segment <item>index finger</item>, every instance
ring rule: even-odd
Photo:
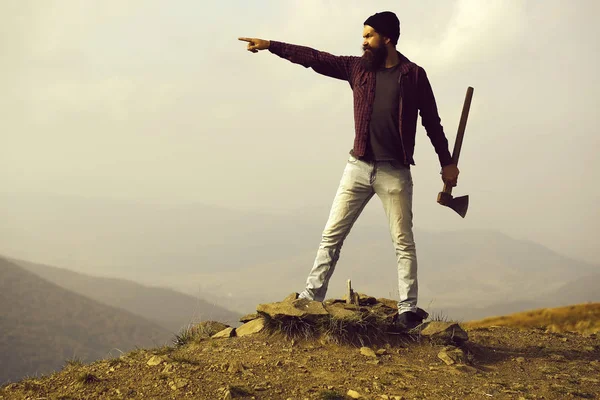
[[[239,37],[238,40],[243,41],[252,42],[252,39],[244,37]]]

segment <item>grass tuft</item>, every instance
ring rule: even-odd
[[[77,376],[77,380],[78,382],[83,384],[87,384],[95,382],[98,382],[100,379],[93,374],[88,372],[83,372]]]
[[[84,364],[81,359],[77,358],[78,357],[74,357],[71,359],[67,359],[63,368],[72,367],[70,368],[75,368],[82,367]]]

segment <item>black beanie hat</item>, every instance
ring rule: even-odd
[[[368,25],[370,26],[381,35],[388,37],[395,46],[398,41],[400,34],[400,23],[396,15],[392,12],[388,11],[384,11],[375,14],[369,17],[364,23],[364,25]]]

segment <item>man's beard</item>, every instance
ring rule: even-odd
[[[384,46],[376,48],[363,48],[364,52],[361,58],[361,63],[364,68],[370,71],[375,71],[379,69],[384,66],[385,61],[387,57],[387,50]],[[365,51],[368,49],[369,51]]]

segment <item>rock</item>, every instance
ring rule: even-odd
[[[360,353],[368,357],[372,357],[376,358],[377,356],[375,352],[375,351],[370,348],[366,347],[361,347],[360,349]]]
[[[169,382],[169,385],[172,390],[177,390],[185,387],[189,384],[189,380],[184,378],[175,378],[174,380]]]
[[[517,357],[516,360],[516,362],[520,363],[524,363],[525,362],[525,358],[523,357]]]
[[[467,359],[466,355],[462,349],[453,346],[449,346],[444,348],[438,353],[438,357],[448,365],[457,364],[463,364],[467,363]]]
[[[236,328],[235,332],[236,336],[240,337],[252,334],[257,333],[263,330],[265,325],[265,321],[263,318],[259,318],[246,323],[240,327]]]
[[[224,329],[210,337],[214,339],[221,338],[229,338],[235,336],[235,328],[229,327]]]
[[[347,395],[349,397],[353,399],[360,399],[361,397],[361,395],[357,392],[353,390],[348,390]]]
[[[387,354],[387,353],[386,349],[380,349],[376,351],[376,354],[379,355],[383,355]]]
[[[233,373],[242,372],[247,368],[239,361],[234,361],[228,364],[227,372]]]
[[[359,304],[362,305],[374,305],[377,303],[377,299],[375,298],[362,293],[359,293]]]
[[[223,396],[223,400],[233,400],[233,398],[232,394],[230,390],[226,390]]]
[[[398,310],[398,301],[390,299],[383,298],[379,298],[377,299],[376,299],[378,303],[380,303],[396,311]]]
[[[286,317],[297,317],[307,319],[314,319],[320,317],[329,315],[321,302],[313,301],[306,299],[298,299],[290,302],[284,302],[261,304],[258,305],[257,310],[260,313],[264,313],[275,319]]]
[[[291,302],[298,299],[299,295],[297,292],[293,292],[285,298],[284,298],[283,302]]]
[[[262,384],[258,383],[260,384],[254,384],[252,388],[257,391],[264,391],[268,390],[269,386],[269,385],[265,383],[266,384]]]
[[[326,304],[324,306],[325,309],[331,317],[338,320],[342,320],[350,322],[354,321],[358,321],[361,319],[361,315],[355,311],[350,310],[346,308],[346,304],[342,303],[335,303],[330,305]]]
[[[164,360],[165,359],[159,356],[153,356],[147,361],[147,365],[151,366],[155,366],[161,364]]]
[[[217,321],[204,321],[197,324],[192,328],[193,332],[201,335],[202,336],[210,337],[214,335],[219,332],[223,331],[224,329],[230,326]]]
[[[256,313],[252,313],[244,316],[239,319],[240,322],[245,323],[258,318],[260,316]]]
[[[461,343],[468,340],[468,334],[456,323],[436,321],[431,321],[423,324],[422,328],[419,328],[420,332],[420,335],[427,337],[434,342],[450,344],[451,343]]]

